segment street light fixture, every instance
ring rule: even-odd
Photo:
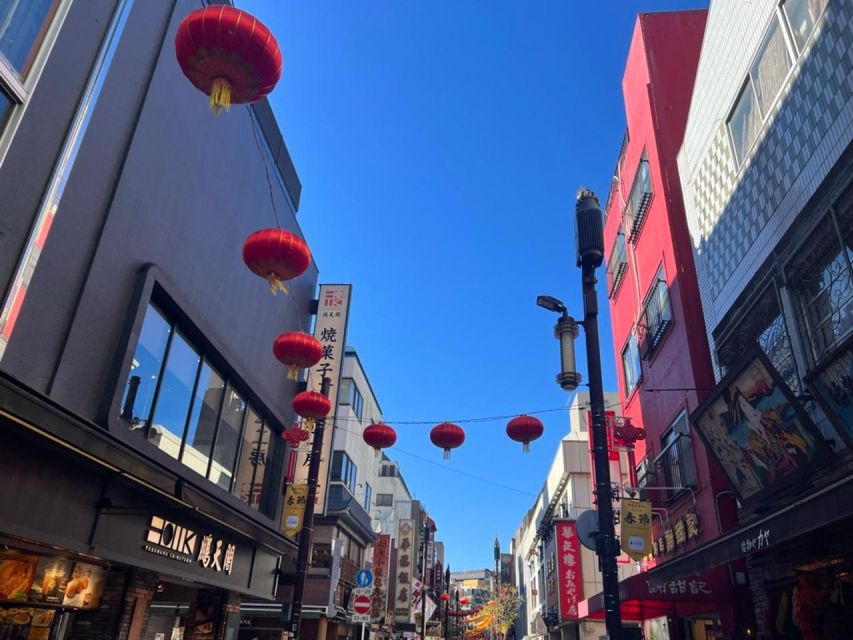
[[[616,559],[619,554],[613,519],[613,495],[610,479],[598,326],[598,305],[595,286],[596,282],[595,269],[602,265],[604,254],[603,217],[598,200],[593,192],[582,187],[578,191],[576,201],[576,237],[577,265],[582,271],[584,320],[579,323],[569,316],[565,304],[549,296],[538,296],[537,305],[561,315],[555,328],[555,336],[560,340],[561,354],[561,371],[556,378],[563,390],[571,391],[576,389],[581,379],[575,365],[574,341],[578,335],[578,324],[584,325],[589,381],[591,425],[595,479],[595,499],[599,523],[599,534],[596,539],[596,552],[602,573],[606,628],[609,640],[621,640],[622,632]]]

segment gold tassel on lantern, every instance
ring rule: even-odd
[[[288,367],[287,379],[294,381],[298,379],[298,375],[299,367],[295,365],[291,365],[293,366]]]
[[[281,279],[279,279],[277,275],[272,273],[267,276],[267,280],[269,281],[270,290],[273,295],[276,295],[278,290],[282,291],[285,294],[287,294],[287,290]]]
[[[209,103],[211,108],[217,116],[223,107],[226,111],[230,111],[231,97],[231,85],[229,81],[224,78],[215,78],[212,82],[210,92],[210,99]]]
[[[305,424],[306,428],[309,432],[313,432],[314,428],[315,422],[314,418],[305,418]]]

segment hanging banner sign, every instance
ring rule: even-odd
[[[640,560],[652,553],[652,531],[651,502],[624,498],[620,501],[621,523],[621,548],[629,556],[635,560]]]
[[[381,619],[385,617],[387,599],[388,571],[390,558],[391,542],[391,538],[390,534],[380,534],[378,540],[374,543],[373,552],[373,561],[374,585],[372,607],[372,616],[376,619]]]
[[[395,620],[399,622],[410,622],[413,584],[416,560],[414,540],[414,521],[410,519],[401,519],[398,526],[397,545],[397,566],[396,587],[394,607]]]
[[[557,551],[557,580],[558,586],[560,619],[577,620],[579,616],[578,603],[584,599],[581,566],[580,544],[577,535],[575,520],[555,520],[555,528]]]
[[[287,486],[284,503],[284,508],[282,517],[283,531],[288,537],[294,537],[302,530],[304,522],[304,514],[309,488],[308,484],[291,484]]]

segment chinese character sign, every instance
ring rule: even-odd
[[[621,524],[621,549],[635,560],[639,560],[649,555],[652,549],[651,540],[652,533],[651,502],[624,498],[620,502]]]
[[[402,622],[410,622],[412,596],[414,581],[414,572],[416,561],[414,538],[414,519],[401,519],[398,526],[397,545],[396,590],[395,594],[394,611],[396,620]]]
[[[304,515],[308,491],[308,484],[289,484],[286,490],[282,520],[282,525],[283,531],[287,536],[292,537],[296,536],[301,530],[303,526]]]
[[[375,618],[384,618],[386,609],[386,603],[391,539],[389,534],[381,534],[374,544],[373,551],[373,562],[372,567],[374,575],[374,588],[372,594],[372,616]]]
[[[346,339],[348,314],[352,285],[321,285],[314,332],[314,337],[321,343],[323,354],[320,361],[308,371],[307,390],[320,392],[323,378],[328,377],[331,381],[330,398],[337,398]],[[326,488],[324,479],[328,478],[331,455],[333,429],[327,428],[324,434],[320,463],[316,502],[321,510],[325,504]],[[295,467],[296,482],[301,483],[307,482],[309,464],[309,451],[298,452],[298,461]],[[333,401],[332,410],[326,420],[328,425],[334,424],[337,406]]]
[[[575,522],[571,520],[555,520],[557,567],[557,578],[559,598],[560,619],[578,619],[578,603],[584,599],[581,566],[580,544],[577,535]]]

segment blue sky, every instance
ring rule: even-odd
[[[558,346],[551,333],[556,316],[534,306],[538,293],[562,298],[576,317],[581,315],[579,270],[574,267],[573,202],[578,185],[590,186],[605,200],[625,124],[620,82],[637,12],[704,7],[708,3],[694,0],[599,1],[415,0],[309,1],[245,0],[238,3],[273,29],[284,55],[284,73],[271,101],[304,187],[299,219],[320,268],[320,281],[354,283],[349,341],[359,353],[389,424],[397,420],[445,420],[521,413],[564,406],[570,398],[553,380],[559,366]],[[452,569],[491,566],[493,540],[497,535],[505,548],[541,486],[559,440],[569,427],[566,413],[543,414],[546,431],[528,456],[505,435],[505,420],[464,425],[468,438],[447,464],[429,441],[429,426],[398,426],[398,445],[389,455],[398,459],[410,488],[434,516]],[[616,390],[614,357],[605,295],[600,295],[605,388]],[[512,491],[457,473],[453,469],[511,487]],[[580,370],[586,372],[582,340],[578,341]]]

